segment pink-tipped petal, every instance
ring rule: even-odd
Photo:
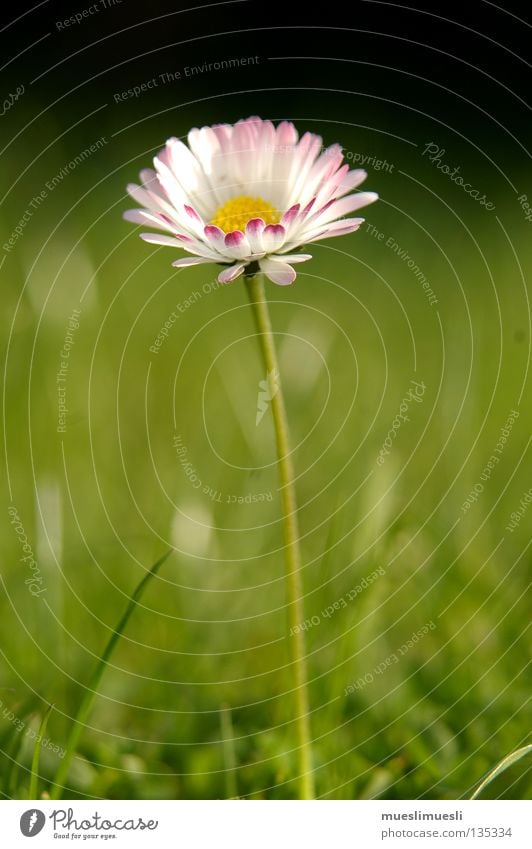
[[[305,228],[312,227],[316,227],[316,222],[324,220],[324,216],[327,211],[336,201],[335,199],[332,199],[327,202],[321,207],[313,210],[312,214],[308,215],[306,220],[304,224]]]
[[[313,197],[304,208],[301,212],[301,218],[305,218],[309,213],[313,207],[316,201],[316,197]]]
[[[293,205],[290,209],[285,212],[281,219],[281,223],[285,228],[292,223],[297,216],[300,210],[300,204],[298,203]]]
[[[263,219],[259,218],[249,220],[246,226],[246,236],[250,246],[250,250],[253,255],[264,253],[265,249],[264,250],[262,235],[266,225]]]
[[[239,246],[243,242],[244,238],[243,232],[239,230],[235,230],[230,232],[226,234],[224,239],[226,247],[231,248],[235,248]]]
[[[198,214],[194,208],[189,205],[185,204],[184,207],[185,211],[190,218],[195,221],[201,223],[201,220]]]
[[[264,250],[268,253],[273,253],[281,247],[285,239],[285,228],[279,224],[270,224],[265,227],[262,236]]]
[[[204,229],[205,242],[209,245],[210,249],[220,253],[221,255],[225,255],[225,233],[218,227],[214,225],[207,225]]]
[[[238,230],[226,234],[224,241],[224,254],[234,259],[239,259],[248,258],[251,252],[249,243],[243,232]]]
[[[223,243],[225,238],[225,233],[218,226],[214,225],[206,225],[204,229],[205,236],[214,243],[219,244]]]
[[[201,241],[204,239],[204,230],[205,224],[194,208],[187,204],[183,204],[182,211],[178,212],[180,227],[192,233],[194,237]]]

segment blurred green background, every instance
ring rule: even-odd
[[[517,199],[530,185],[530,163],[494,105],[487,115],[452,78],[446,91],[416,77],[404,91],[398,74],[376,68],[370,78],[345,63],[267,58],[293,55],[295,45],[226,35],[200,53],[195,45],[141,57],[134,33],[102,46],[105,73],[77,54],[77,29],[69,43],[54,44],[61,65],[31,87],[29,78],[54,64],[54,55],[8,72],[6,92],[25,82],[25,93],[3,118],[1,242],[4,246],[27,210],[32,211],[14,247],[1,252],[5,478],[3,482],[0,731],[0,787],[4,798],[27,794],[32,735],[47,701],[55,704],[42,751],[41,790],[46,791],[91,670],[144,570],[170,545],[176,550],[150,587],[113,656],[68,782],[68,797],[143,798],[294,798],[296,769],[279,500],[272,425],[268,413],[256,426],[257,396],[264,375],[243,283],[214,287],[217,268],[173,269],[174,250],[146,245],[120,214],[131,206],[124,189],[170,135],[183,137],[190,127],[256,114],[291,121],[345,147],[347,160],[367,167],[366,188],[382,195],[358,233],[314,245],[292,288],[267,285],[290,422],[300,508],[308,656],[317,792],[322,798],[456,798],[468,795],[490,767],[529,735],[529,514],[507,529],[530,486],[530,313],[526,275],[531,259],[530,225]],[[258,52],[260,65],[164,86],[121,104],[113,94],[173,67]],[[15,507],[41,572],[43,593],[32,596],[8,507]],[[430,141],[446,151],[441,158],[496,205],[490,212],[422,155]],[[532,788],[526,762],[520,762],[489,788],[492,795],[524,799]],[[58,375],[71,314],[80,309],[67,362],[65,432],[58,432]],[[425,384],[421,403],[412,402],[382,465],[376,460],[413,381]],[[157,354],[149,350],[172,312],[179,314]],[[125,70],[110,60],[116,43],[134,58]],[[102,136],[105,141],[73,169],[67,164]],[[424,274],[438,302],[430,302],[412,263]],[[403,645],[430,622],[435,626],[405,650]],[[337,56],[353,56],[349,39],[334,48]],[[332,56],[312,43],[298,54]],[[484,488],[467,509],[463,504],[479,482]],[[509,433],[500,454],[495,451],[505,425]],[[51,190],[47,184],[66,167],[67,173]],[[185,448],[188,476],[175,439]],[[97,26],[120,27],[117,17]]]

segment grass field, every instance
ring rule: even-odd
[[[103,169],[102,151],[52,191],[4,260],[5,445],[8,474],[4,486],[0,709],[0,787],[4,797],[27,797],[33,740],[47,703],[54,703],[41,753],[39,792],[47,792],[88,679],[137,582],[169,545],[176,549],[146,591],[111,659],[67,782],[67,797],[141,798],[294,797],[296,768],[278,485],[270,411],[256,424],[259,382],[265,379],[243,284],[216,287],[216,268],[174,270],[172,251],[144,245],[120,214],[126,207],[124,187],[144,161]],[[521,274],[531,260],[530,239],[516,208],[499,206],[497,220],[418,157],[404,175],[370,171],[367,187],[382,193],[360,232],[318,245],[292,287],[266,286],[277,340],[298,478],[307,642],[317,791],[321,798],[465,798],[501,757],[529,741],[529,513],[509,525],[530,487],[529,303]],[[494,781],[485,795],[524,799],[532,788],[526,759]],[[34,175],[3,215],[4,242],[42,180]],[[60,149],[41,171],[43,185],[69,156]]]

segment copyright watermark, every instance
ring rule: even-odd
[[[16,507],[12,506],[8,508],[8,514],[10,518],[10,522],[18,538],[19,543],[23,552],[23,556],[19,559],[29,570],[31,574],[26,578],[24,583],[28,586],[29,591],[35,598],[40,596],[48,590],[44,584],[44,578],[35,558],[34,553]]]
[[[426,389],[425,383],[411,380],[412,385],[402,400],[397,413],[392,422],[392,425],[380,450],[376,461],[377,465],[381,465],[385,462],[385,457],[390,454],[393,443],[397,437],[397,433],[404,422],[411,421],[407,415],[406,415],[412,402],[421,403]]]
[[[425,147],[421,155],[426,156],[433,166],[444,175],[448,176],[451,181],[482,206],[488,211],[495,211],[495,204],[487,198],[486,194],[482,193],[463,177],[460,172],[461,170],[461,165],[450,166],[443,160],[447,150],[434,142],[428,142]]]
[[[431,620],[413,633],[410,638],[403,643],[397,650],[391,653],[371,670],[366,673],[344,689],[344,695],[348,695],[361,690],[370,685],[380,676],[386,672],[389,668],[395,665],[431,631],[436,630],[436,624]]]
[[[271,491],[254,493],[250,492],[243,494],[239,494],[223,492],[211,486],[201,478],[196,468],[193,463],[189,458],[189,451],[180,434],[176,434],[173,439],[173,445],[179,463],[186,478],[193,489],[200,491],[214,502],[230,504],[237,504],[242,505],[273,501],[273,495]]]
[[[122,5],[123,0],[98,0],[97,2],[79,11],[67,18],[56,21],[55,25],[57,31],[63,31],[80,24],[99,13]]]

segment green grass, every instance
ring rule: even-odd
[[[4,488],[4,502],[15,505],[44,577],[46,593],[31,597],[19,544],[6,512],[0,532],[5,553],[2,565],[0,787],[4,797],[27,798],[34,750],[27,729],[54,703],[46,734],[53,745],[64,748],[93,671],[143,571],[170,543],[177,552],[147,588],[111,658],[83,730],[67,783],[69,797],[143,798],[294,797],[296,771],[280,518],[271,420],[255,425],[258,384],[264,377],[244,288],[241,282],[192,299],[156,356],[148,350],[171,311],[214,278],[215,269],[174,272],[171,252],[144,245],[120,216],[122,187],[136,170],[129,165],[81,204],[49,241],[28,277],[48,230],[42,211],[5,264],[4,351],[21,287],[28,282],[13,324],[7,368],[6,438],[11,494]],[[501,758],[528,742],[529,577],[528,514],[512,534],[504,529],[530,483],[530,392],[525,382],[517,420],[499,461],[477,502],[464,514],[460,508],[482,473],[511,410],[518,405],[528,362],[528,311],[518,267],[494,220],[462,199],[464,220],[484,251],[484,260],[460,224],[433,199],[411,186],[412,202],[424,210],[417,224],[383,203],[368,210],[368,219],[408,251],[430,280],[440,303],[432,308],[410,269],[382,242],[363,232],[319,246],[291,289],[267,288],[279,348],[298,479],[306,617],[320,619],[307,633],[317,793],[324,798],[466,798]],[[89,284],[69,364],[67,433],[58,435],[56,376],[68,317]],[[526,759],[515,763],[487,787],[482,797],[526,798],[532,788]],[[375,461],[413,378],[427,384],[421,405],[413,402],[382,467]],[[53,222],[88,188],[78,174],[51,198],[48,213]],[[39,791],[49,792],[62,759],[49,745],[40,747]],[[322,613],[380,567],[385,573],[328,617]],[[174,448],[179,433],[201,487],[191,484]],[[411,635],[432,621],[436,626],[392,662]],[[247,493],[272,493],[272,501],[237,503]],[[394,202],[395,183],[377,185],[373,174],[371,184]],[[521,264],[530,264],[530,244],[520,240]],[[348,690],[365,673],[374,673],[372,683]],[[90,230],[96,216],[117,202]]]

